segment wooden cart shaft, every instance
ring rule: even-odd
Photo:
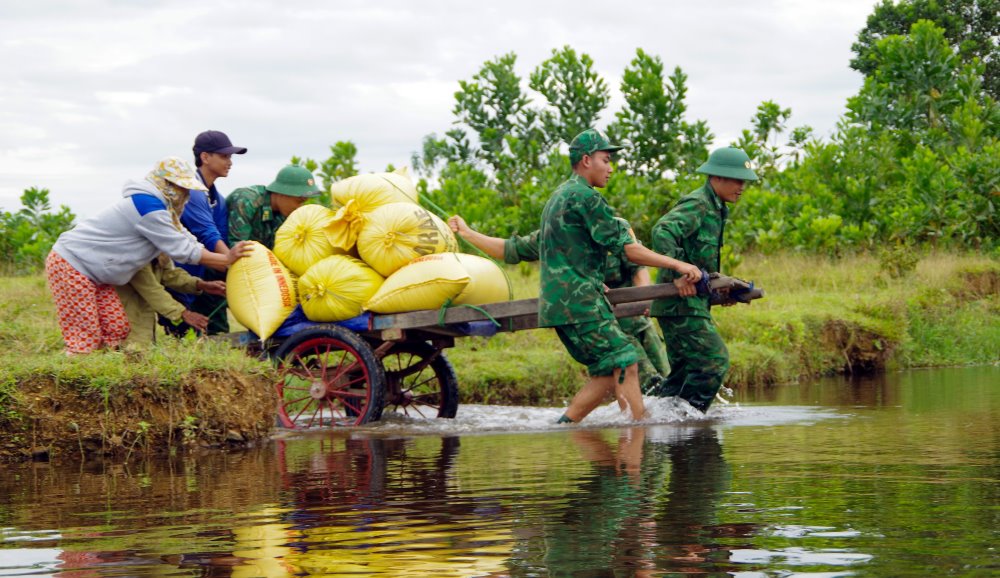
[[[440,335],[463,336],[462,332],[448,326],[463,323],[496,320],[499,324],[497,331],[505,332],[538,328],[538,298],[533,298],[482,305],[476,308],[460,306],[447,308],[443,312],[439,310],[425,310],[395,314],[375,315],[372,320],[371,329],[381,340],[390,341],[404,339],[407,331],[427,332]],[[630,317],[642,315],[647,311],[652,300],[678,296],[678,289],[670,283],[608,290],[606,295],[613,308],[616,317]],[[750,289],[750,285],[738,279],[717,274],[710,281],[711,288],[724,294],[733,288]],[[758,289],[752,289],[746,296],[745,300],[760,298],[764,293]]]

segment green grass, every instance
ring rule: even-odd
[[[174,386],[182,383],[195,371],[230,371],[257,374],[268,370],[268,366],[227,345],[218,342],[179,340],[161,337],[156,345],[147,349],[126,349],[122,351],[102,351],[91,355],[65,356],[53,308],[43,277],[7,277],[0,280],[3,296],[0,300],[0,387],[12,385],[30,378],[48,376],[65,386],[78,388],[83,392],[131,387],[139,379],[165,386]]]
[[[45,446],[68,441],[81,445],[88,439],[98,439],[97,447],[106,448],[108,439],[118,440],[119,448],[141,437],[173,439],[181,429],[198,434],[188,441],[219,441],[231,429],[244,433],[250,438],[265,435],[273,421],[273,398],[267,385],[273,377],[271,366],[223,343],[163,338],[154,346],[66,357],[51,300],[42,276],[0,278],[0,432],[0,457],[19,454],[27,444]]]

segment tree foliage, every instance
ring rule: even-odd
[[[32,187],[24,191],[20,199],[23,207],[16,212],[0,211],[0,251],[2,267],[6,274],[17,274],[30,272],[42,267],[45,258],[60,234],[73,226],[75,216],[66,205],[60,206],[59,212],[52,212],[49,196],[49,190]]]
[[[995,249],[1000,245],[1000,224],[996,205],[1000,197],[1000,107],[981,87],[981,62],[964,63],[948,42],[942,29],[928,21],[917,21],[906,35],[893,35],[880,39],[870,57],[873,68],[858,94],[848,100],[848,109],[830,143],[807,143],[802,162],[776,174],[763,188],[748,191],[734,215],[731,236],[744,246],[768,251],[784,247],[835,253],[885,243],[915,243]]]
[[[946,39],[959,58],[968,64],[977,58],[984,66],[981,73],[984,89],[995,100],[1000,100],[1000,10],[1000,0],[902,0],[897,3],[890,0],[882,0],[868,18],[865,28],[860,31],[857,40],[851,47],[856,56],[850,63],[851,67],[869,77],[878,67],[877,44],[888,36],[908,34],[913,24],[920,20],[930,20],[943,30]]]
[[[780,144],[781,135],[785,132],[787,122],[792,114],[791,108],[784,108],[772,101],[764,101],[758,106],[756,114],[751,121],[752,125],[751,129],[744,129],[739,139],[731,145],[743,150],[755,161],[757,174],[765,181],[777,173],[789,161],[794,165],[802,158],[804,146],[813,138],[811,126],[797,127],[790,132],[787,143]]]
[[[530,73],[527,92],[515,70],[516,56],[510,53],[486,62],[470,81],[460,81],[454,108],[455,126],[444,133],[444,138],[429,134],[412,160],[419,174],[437,181],[436,189],[425,183],[426,197],[435,204],[461,212],[472,226],[500,236],[516,231],[527,232],[537,228],[541,210],[551,192],[571,171],[565,153],[569,141],[582,130],[596,126],[610,101],[610,89],[594,68],[593,58],[565,46],[556,50]],[[656,214],[678,197],[672,178],[704,160],[711,137],[705,122],[688,123],[685,119],[686,76],[679,68],[666,80],[660,60],[639,50],[622,83],[629,109],[619,114],[609,130],[632,145],[608,187],[608,195],[624,201],[617,206],[624,217],[636,220],[637,231],[648,230]],[[658,194],[647,196],[652,183]]]
[[[707,157],[707,147],[713,137],[704,121],[689,123],[684,117],[686,111],[687,75],[677,66],[668,79],[664,79],[664,67],[660,58],[638,49],[636,55],[624,72],[621,87],[625,102],[623,109],[615,114],[615,120],[607,129],[612,139],[629,144],[628,154],[623,157],[622,164],[628,172],[654,179],[659,179],[695,168]]]
[[[530,87],[544,97],[551,108],[541,112],[542,124],[547,134],[558,142],[570,142],[574,136],[595,125],[601,113],[607,106],[610,100],[610,93],[604,80],[594,71],[592,58],[586,54],[578,55],[570,46],[565,46],[560,50],[553,50],[552,56],[536,68],[530,76]]]

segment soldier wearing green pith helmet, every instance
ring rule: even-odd
[[[680,274],[675,282],[681,295],[694,295],[694,285],[700,278],[700,270],[690,264],[656,253],[636,242],[630,234],[627,224],[615,219],[613,210],[595,187],[605,187],[612,172],[611,154],[623,148],[612,144],[598,130],[588,129],[576,136],[571,143],[569,149],[573,174],[555,190],[543,209],[539,237],[540,276],[539,327],[553,327],[573,359],[587,366],[590,378],[572,400],[560,422],[578,422],[596,408],[611,390],[621,405],[627,406],[635,420],[643,418],[645,411],[638,382],[638,353],[620,327],[604,292],[605,261],[610,253],[637,264],[676,270]]]
[[[738,202],[747,181],[757,181],[749,156],[740,149],[729,147],[715,150],[695,172],[708,176],[703,186],[680,199],[674,207],[653,226],[652,243],[655,251],[689,262],[710,273],[719,272],[725,223],[728,215],[726,204]],[[664,396],[679,396],[701,411],[706,413],[722,385],[729,366],[728,351],[711,319],[709,295],[695,295],[655,300],[650,314],[658,320],[665,339],[671,372],[657,390],[648,393]],[[658,283],[670,282],[677,276],[671,269],[660,269]]]
[[[276,232],[290,214],[305,203],[308,198],[318,196],[320,192],[310,171],[303,167],[294,165],[288,165],[281,169],[272,183],[266,186],[258,185],[236,189],[228,198],[229,234],[231,242],[250,240],[256,241],[273,250]]]

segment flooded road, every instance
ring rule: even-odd
[[[985,576],[1000,574],[1000,366],[909,372],[856,381],[832,380],[739,394],[701,418],[669,400],[649,400],[650,423],[633,427],[610,406],[599,409],[581,426],[552,426],[563,409],[461,406],[456,420],[390,419],[371,428],[281,435],[265,447],[232,453],[211,453],[126,463],[23,464],[5,467],[0,474],[0,576],[637,576],[689,574],[741,576]]]

